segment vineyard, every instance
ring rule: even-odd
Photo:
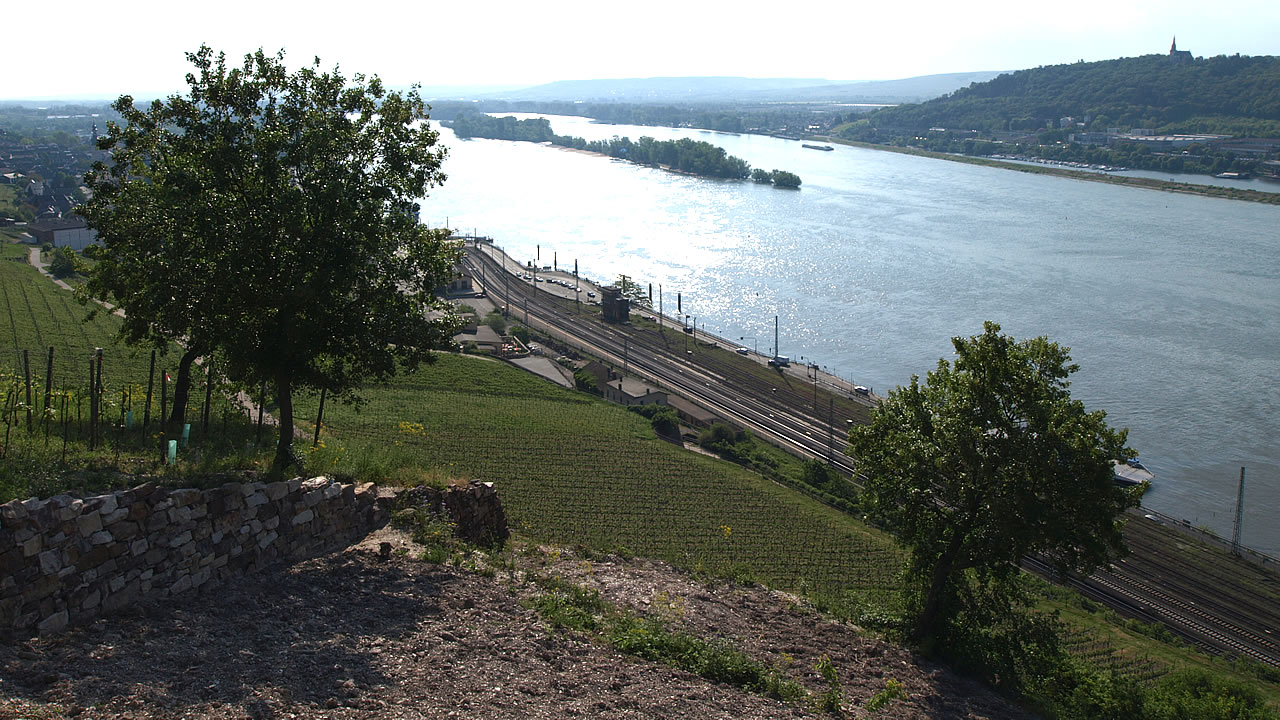
[[[588,396],[553,386],[505,364],[463,356],[442,356],[436,365],[365,391],[362,406],[326,405],[323,427],[326,448],[312,457],[358,467],[360,454],[384,453],[392,464],[411,464],[456,477],[492,481],[499,489],[513,529],[532,539],[663,559],[683,567],[755,579],[775,585],[829,591],[894,589],[902,558],[889,539],[853,519],[724,461],[690,453],[657,438],[644,418]],[[316,402],[299,403],[299,417],[315,417]]]

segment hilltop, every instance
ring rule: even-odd
[[[887,132],[922,132],[934,127],[975,130],[986,133],[1028,131],[1059,126],[1062,118],[1070,118],[1091,130],[1146,128],[1158,133],[1215,133],[1256,136],[1280,136],[1280,58],[1273,56],[1223,56],[1175,61],[1176,56],[1147,55],[1130,58],[1040,67],[1003,74],[922,103],[883,109],[865,117],[866,123]]]

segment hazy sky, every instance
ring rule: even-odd
[[[132,94],[141,97],[181,90],[187,67],[183,53],[205,43],[236,58],[253,49],[287,50],[286,64],[294,68],[318,55],[326,66],[379,75],[391,85],[530,85],[566,79],[709,75],[876,80],[959,71],[1002,70],[1166,52],[1172,35],[1197,56],[1280,54],[1280,0],[1122,0],[1045,3],[1008,0],[881,2],[750,3],[683,0],[619,3],[578,0],[551,2],[495,0],[358,0],[282,3],[275,0],[220,0],[213,2],[63,0],[56,3],[23,1],[5,4],[5,61],[0,67],[0,99]]]

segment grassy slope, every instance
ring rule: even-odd
[[[845,515],[721,460],[690,453],[657,438],[645,419],[587,395],[558,388],[506,364],[460,356],[442,356],[438,364],[366,392],[364,409],[331,404],[326,407],[325,426],[333,439],[313,459],[353,471],[384,473],[392,467],[416,466],[444,475],[493,481],[499,488],[513,528],[530,538],[661,558],[691,569],[749,576],[778,586],[819,588],[832,591],[892,588],[901,557],[888,538]],[[314,400],[302,412],[315,413]]]

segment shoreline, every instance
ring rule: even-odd
[[[1051,166],[1027,165],[977,156],[956,155],[910,147],[893,146],[849,140],[828,136],[817,136],[816,139],[852,147],[897,153],[1034,174],[1047,175],[1152,190],[1190,194],[1222,199],[1280,205],[1280,193],[1271,193],[1254,190],[1164,181],[1158,179],[1096,173]]]

